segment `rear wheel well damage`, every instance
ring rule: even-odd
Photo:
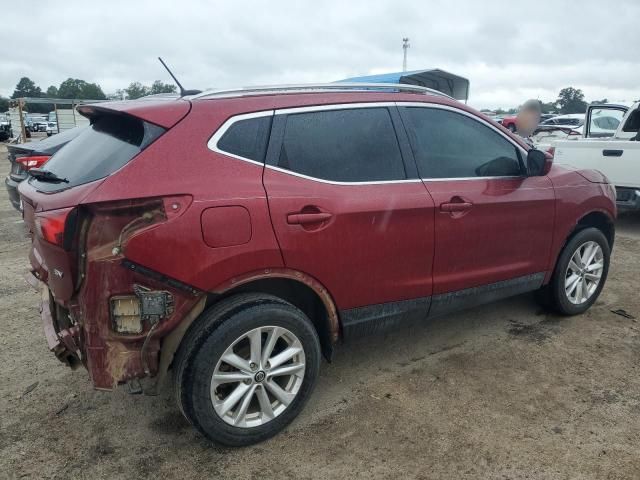
[[[296,306],[311,320],[318,334],[323,355],[330,362],[333,355],[333,346],[340,335],[337,315],[335,307],[327,291],[322,288],[320,293],[302,280],[284,277],[268,277],[249,280],[237,286],[219,293],[211,293],[202,297],[188,314],[172,332],[162,339],[158,371],[158,376],[154,390],[157,392],[165,382],[168,371],[173,365],[177,353],[183,343],[191,326],[201,318],[202,313],[226,299],[248,293],[270,294]],[[323,301],[321,294],[325,297]]]
[[[333,354],[333,346],[339,334],[337,327],[337,318],[333,304],[328,297],[323,301],[320,295],[312,288],[303,282],[288,278],[270,277],[250,281],[229,290],[220,295],[211,294],[207,302],[207,306],[214,304],[225,298],[243,293],[258,293],[269,294],[282,299],[300,309],[312,322],[319,336],[323,355],[330,362]]]

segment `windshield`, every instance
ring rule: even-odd
[[[94,120],[90,127],[80,133],[77,137],[62,148],[47,162],[43,169],[51,172],[61,178],[67,179],[69,183],[52,183],[42,179],[33,178],[29,181],[40,191],[52,192],[94,181],[105,177],[122,167],[163,133],[164,129],[160,127],[130,116],[122,115],[104,115]]]

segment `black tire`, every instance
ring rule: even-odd
[[[512,124],[509,124],[507,128],[512,132],[515,133],[516,131],[516,125],[514,123],[510,123]]]
[[[313,390],[319,373],[321,351],[318,335],[312,323],[302,311],[280,298],[264,294],[241,294],[224,300],[205,311],[194,323],[185,336],[174,362],[174,375],[178,404],[186,418],[207,438],[219,444],[236,447],[248,445],[268,439],[283,430],[302,410]],[[218,415],[213,406],[210,390],[214,371],[226,349],[242,336],[257,327],[274,326],[284,328],[295,335],[303,347],[305,364],[302,382],[297,393],[289,405],[276,417],[259,426],[239,427],[229,424]]]
[[[600,229],[590,227],[580,230],[572,236],[563,249],[559,257],[550,283],[537,292],[536,297],[541,305],[563,315],[576,315],[585,312],[596,301],[604,286],[607,278],[610,260],[610,247],[607,239]],[[596,289],[585,302],[578,304],[572,303],[568,298],[565,289],[565,282],[567,271],[571,258],[577,249],[589,241],[596,242],[602,250],[603,258],[603,268],[601,277]]]

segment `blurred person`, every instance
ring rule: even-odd
[[[541,116],[541,105],[539,100],[531,99],[525,102],[521,107],[516,119],[516,133],[523,138],[525,142],[531,146],[533,146],[533,142],[531,136],[539,125]]]

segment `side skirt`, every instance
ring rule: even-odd
[[[389,331],[410,324],[423,322],[429,317],[445,314],[506,298],[538,289],[542,286],[545,276],[545,271],[534,274],[453,292],[420,298],[353,308],[340,311],[343,334],[345,340]]]
[[[542,286],[546,271],[537,273],[485,285],[433,296],[429,316],[441,315],[495,301],[531,291],[536,290]]]

